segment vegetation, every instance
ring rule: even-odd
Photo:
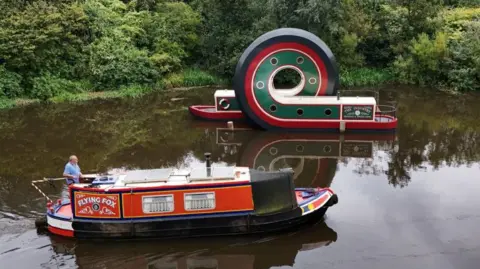
[[[142,93],[169,87],[196,86],[230,83],[239,56],[254,39],[267,31],[281,27],[296,27],[310,31],[324,40],[332,49],[340,65],[342,86],[362,86],[396,82],[449,88],[458,91],[480,90],[480,0],[344,0],[334,1],[312,0],[291,1],[287,0],[191,0],[187,1],[171,0],[32,0],[24,1],[4,0],[0,4],[0,106],[8,106],[14,103],[5,99],[27,98],[41,100],[61,100],[74,98],[83,99],[98,96],[106,97],[123,95],[136,96]]]

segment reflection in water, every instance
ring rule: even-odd
[[[182,269],[202,269],[206,268],[219,269],[266,269],[275,266],[292,266],[298,253],[323,247],[329,245],[337,240],[337,233],[329,227],[321,220],[316,224],[305,229],[294,231],[287,234],[273,235],[266,237],[251,236],[247,237],[237,237],[197,239],[146,241],[142,240],[134,241],[103,242],[99,243],[64,239],[57,237],[49,236],[55,253],[63,259],[74,256],[78,267],[88,269],[92,268],[157,269],[175,268]]]
[[[224,122],[215,127],[192,120],[186,109],[189,104],[211,102],[212,90],[172,92],[150,96],[141,99],[98,101],[79,104],[43,105],[0,112],[0,264],[8,263],[6,268],[37,268],[37,261],[52,258],[43,268],[56,268],[62,264],[66,267],[95,268],[143,268],[160,268],[174,264],[202,266],[224,268],[224,257],[243,257],[228,264],[227,269],[246,262],[245,269],[253,262],[256,268],[268,268],[277,264],[290,264],[301,249],[311,243],[329,241],[328,237],[311,239],[326,233],[313,229],[301,236],[282,237],[262,244],[232,245],[237,239],[224,243],[208,240],[161,243],[120,243],[91,244],[83,242],[62,243],[52,238],[58,254],[49,253],[50,237],[35,235],[33,219],[45,210],[45,200],[29,183],[36,178],[60,176],[69,155],[77,154],[83,172],[100,172],[115,168],[144,169],[172,166],[181,167],[203,165],[204,152],[211,152],[213,160],[220,164],[253,166],[271,170],[290,166],[296,170],[295,182],[299,186],[330,186],[339,191],[340,199],[337,209],[329,213],[327,221],[343,238],[328,248],[319,249],[341,265],[343,257],[336,257],[335,253],[357,257],[358,268],[372,268],[371,261],[363,261],[361,257],[395,257],[399,252],[412,257],[418,253],[437,253],[444,250],[456,252],[456,247],[440,249],[441,244],[420,241],[427,236],[433,240],[456,242],[458,249],[479,247],[468,227],[478,227],[478,210],[472,203],[479,196],[472,193],[479,189],[470,177],[479,171],[467,167],[478,166],[480,158],[479,95],[450,96],[442,92],[404,89],[380,91],[381,104],[392,104],[398,107],[398,129],[393,137],[373,137],[366,134],[359,138],[335,135],[317,134],[307,137],[297,134],[277,134],[238,129],[231,133]],[[53,199],[60,197],[63,181],[39,186]],[[451,192],[452,179],[463,184]],[[322,264],[313,257],[307,264]],[[447,258],[438,260],[436,255],[434,260],[450,262]],[[345,263],[346,268],[353,268],[352,264]]]
[[[223,151],[222,156],[229,154],[238,157],[235,164],[265,171],[273,171],[284,168],[292,168],[295,172],[295,184],[299,187],[329,187],[335,175],[338,160],[348,163],[351,159],[359,158],[369,160],[374,157],[374,153],[380,149],[385,150],[392,146],[395,139],[395,134],[342,134],[308,133],[290,133],[260,132],[245,128],[239,128],[232,130],[225,128],[215,128],[214,124],[211,129],[215,131],[217,144]]]

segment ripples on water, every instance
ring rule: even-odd
[[[68,104],[22,108],[0,113],[0,268],[136,268],[158,269],[175,268],[296,268],[477,268],[480,261],[480,235],[477,231],[480,221],[478,206],[480,202],[479,128],[480,109],[478,96],[449,96],[443,93],[414,89],[381,90],[380,99],[382,104],[398,105],[399,128],[393,138],[384,135],[353,137],[345,136],[345,142],[340,143],[338,136],[316,134],[309,138],[237,129],[234,133],[223,129],[223,124],[216,126],[192,121],[186,111],[177,112],[190,104],[212,103],[213,90],[162,94],[138,100],[92,102],[76,105]],[[339,194],[339,203],[327,212],[326,219],[314,226],[290,234],[270,235],[266,237],[246,237],[172,240],[96,242],[74,241],[36,233],[33,221],[45,209],[45,200],[30,184],[31,180],[60,175],[67,158],[72,154],[79,156],[83,171],[98,172],[116,168],[152,168],[170,166],[184,167],[204,165],[203,153],[209,151],[218,165],[245,165],[270,169],[293,167],[296,172],[295,182],[299,186],[330,186]],[[61,195],[62,181],[39,186],[54,200]],[[273,142],[280,155],[290,155],[285,158],[275,158],[264,145]],[[326,145],[338,158],[320,158]],[[185,96],[177,102],[170,99]]]

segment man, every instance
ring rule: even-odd
[[[82,176],[80,168],[78,165],[78,159],[75,155],[71,155],[73,156],[70,156],[69,161],[65,166],[64,173],[63,171],[63,175],[66,179],[68,185],[75,183],[79,183]]]

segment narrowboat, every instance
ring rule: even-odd
[[[318,37],[311,33],[301,29],[291,28],[281,28],[266,33],[260,36],[245,49],[237,64],[233,80],[233,89],[217,90],[214,94],[214,105],[193,105],[188,108],[193,116],[202,120],[229,121],[244,121],[255,127],[267,130],[304,130],[327,131],[394,131],[397,126],[396,110],[394,106],[380,104],[375,96],[341,96],[339,89],[339,73],[335,57],[329,47]],[[275,81],[281,72],[286,70],[298,74],[299,80],[294,88],[286,88],[276,85]]]
[[[227,166],[211,166],[210,155],[206,154],[206,167],[183,169],[168,168],[124,171],[102,175],[91,175],[91,182],[76,183],[69,186],[69,198],[47,203],[46,222],[50,233],[66,237],[85,238],[119,238],[186,237],[253,234],[286,230],[322,218],[329,207],[338,203],[338,196],[329,188],[295,188],[292,169],[284,169],[272,172],[255,170],[247,167]]]

